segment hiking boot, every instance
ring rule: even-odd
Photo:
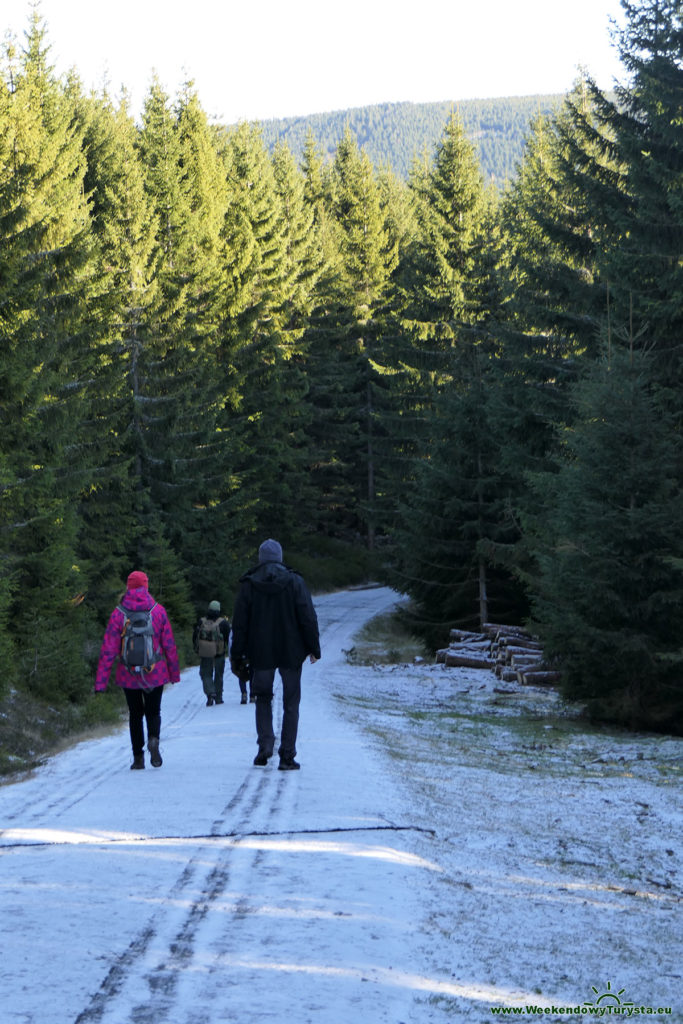
[[[299,770],[301,765],[292,758],[286,759],[281,758],[278,766],[278,770],[284,771]]]
[[[159,737],[148,737],[148,747],[150,754],[151,765],[154,767],[160,767],[163,762],[159,750]]]
[[[260,751],[255,757],[253,762],[254,766],[266,766],[270,756]]]
[[[250,697],[250,703],[256,703],[256,695],[252,694]]]
[[[214,699],[213,695],[209,695],[208,697],[207,695],[206,706],[208,707],[212,706],[214,703]]]
[[[145,769],[144,757],[144,753],[139,754],[134,754],[133,762],[130,766],[131,770]]]
[[[240,704],[245,705],[248,703],[248,699],[246,694],[241,694]]]
[[[215,700],[215,705],[220,705],[224,703],[224,700],[222,696],[217,696]]]

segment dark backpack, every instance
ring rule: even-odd
[[[137,673],[148,671],[160,660],[161,655],[154,652],[154,628],[152,618],[152,610],[156,605],[156,601],[152,608],[135,610],[129,609],[122,606],[118,606],[124,617],[124,624],[121,636],[120,661],[132,671]]]

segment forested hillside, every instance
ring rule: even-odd
[[[520,173],[500,195],[489,187],[458,111],[446,115],[437,142],[404,179],[372,162],[349,126],[342,130],[329,160],[309,135],[300,163],[282,143],[270,153],[258,125],[215,128],[191,85],[173,98],[153,81],[139,124],[107,95],[87,95],[75,75],[58,80],[49,65],[46,28],[35,12],[24,48],[6,50],[0,95],[0,686],[72,709],[87,709],[102,628],[132,568],[144,569],[182,640],[203,603],[217,597],[229,612],[237,580],[265,536],[275,536],[313,584],[349,582],[372,570],[414,599],[413,627],[441,646],[452,626],[528,619],[561,677],[564,694],[584,701],[593,715],[636,727],[683,730],[683,651],[679,634],[683,600],[683,266],[681,5],[673,0],[622,0],[626,24],[618,40],[627,87],[612,101],[587,77],[554,113],[537,117],[531,126]]]
[[[414,161],[432,153],[452,112],[462,120],[467,137],[474,145],[485,181],[502,187],[515,176],[523,151],[530,124],[534,118],[554,113],[561,105],[563,97],[559,95],[535,95],[535,96],[425,103],[387,103],[300,117],[263,121],[261,125],[265,143],[270,150],[279,142],[286,144],[298,160],[302,156],[310,132],[324,159],[333,161],[338,141],[347,126],[376,167],[389,167],[399,178],[407,179]]]

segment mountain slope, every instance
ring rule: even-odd
[[[459,113],[469,136],[478,148],[485,179],[501,186],[514,175],[523,150],[524,139],[532,119],[556,109],[563,102],[563,94],[425,103],[388,103],[298,117],[261,122],[265,143],[270,149],[279,141],[285,142],[296,156],[300,157],[309,130],[327,158],[332,159],[339,139],[347,123],[376,167],[387,164],[400,177],[407,178],[413,158],[426,152],[430,157],[452,111]]]

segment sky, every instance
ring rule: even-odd
[[[40,0],[38,7],[46,23],[52,61],[59,74],[75,66],[85,86],[99,90],[104,82],[115,97],[125,85],[133,114],[138,114],[154,72],[170,96],[175,96],[185,82],[192,81],[208,116],[223,123],[297,116],[386,102],[428,102],[566,92],[571,88],[580,66],[586,68],[602,88],[610,88],[621,72],[608,21],[621,18],[620,0],[411,0],[344,0],[344,4],[318,0],[222,0],[120,0],[95,4],[90,0]],[[21,42],[30,17],[30,0],[0,0],[0,34],[12,33]]]

